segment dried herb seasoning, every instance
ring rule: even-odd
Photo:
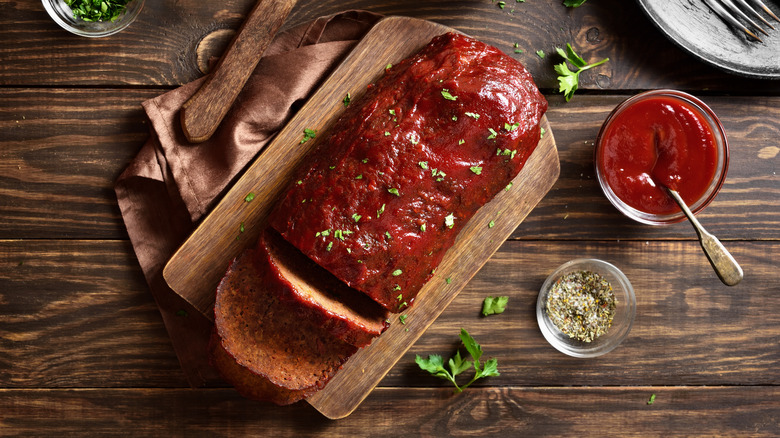
[[[546,299],[546,313],[555,326],[569,337],[587,343],[591,342],[608,331],[612,324],[617,301],[610,283],[602,275],[589,271],[582,270],[567,274],[558,279],[551,287]]]

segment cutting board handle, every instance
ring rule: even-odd
[[[180,112],[181,125],[186,138],[193,143],[203,142],[212,136],[258,63],[265,50],[289,14],[297,0],[260,0],[256,4],[221,58],[212,74],[204,82],[200,88],[183,106]]]

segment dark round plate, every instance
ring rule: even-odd
[[[780,23],[776,23],[775,30],[768,29],[769,37],[760,33],[763,43],[748,37],[741,30],[730,27],[701,0],[637,0],[653,23],[671,40],[683,49],[704,61],[730,73],[754,78],[773,79],[780,79]],[[780,8],[774,0],[763,1],[775,14],[780,16]],[[771,23],[773,19],[765,17]]]

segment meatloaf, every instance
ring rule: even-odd
[[[262,266],[264,282],[263,286],[267,291],[294,308],[300,318],[322,327],[328,332],[342,340],[357,347],[364,347],[388,328],[387,313],[382,307],[360,292],[350,288],[302,254],[294,247],[286,242],[273,229],[265,229],[257,244],[258,261]]]
[[[461,229],[476,211],[514,180],[540,139],[540,120],[548,105],[523,66],[497,49],[463,35],[450,33],[435,38],[415,55],[388,69],[376,83],[369,86],[364,96],[350,106],[297,172],[269,219],[270,225],[295,247],[351,287],[360,290],[391,312],[399,312],[412,304],[419,290],[429,279]]]
[[[311,322],[301,316],[299,307],[276,295],[277,289],[267,287],[268,266],[254,249],[247,249],[233,261],[217,289],[215,308],[215,327],[210,349],[212,363],[227,381],[246,397],[273,402],[280,405],[289,404],[304,398],[322,388],[358,348],[337,338],[317,324]]]

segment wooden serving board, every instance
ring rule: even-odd
[[[355,99],[359,99],[368,85],[380,77],[388,63],[396,63],[414,53],[436,36],[453,30],[445,26],[422,20],[404,17],[388,17],[379,22],[364,38],[287,125],[252,164],[171,258],[164,269],[164,277],[172,289],[212,320],[216,286],[231,260],[245,248],[254,244],[265,226],[268,214],[296,167],[324,135],[301,144],[304,129],[314,129],[323,134],[345,110],[342,101],[348,92]],[[354,355],[324,389],[309,398],[308,402],[329,419],[342,418],[350,414],[372,390],[405,352],[425,331],[551,188],[559,176],[560,166],[553,134],[546,117],[541,121],[546,133],[509,190],[503,191],[481,209],[462,230],[453,246],[446,254],[434,277],[420,292],[414,306],[406,312],[408,319],[403,326],[395,315],[391,320],[391,327],[371,344]],[[256,194],[251,202],[244,201],[248,193]]]

